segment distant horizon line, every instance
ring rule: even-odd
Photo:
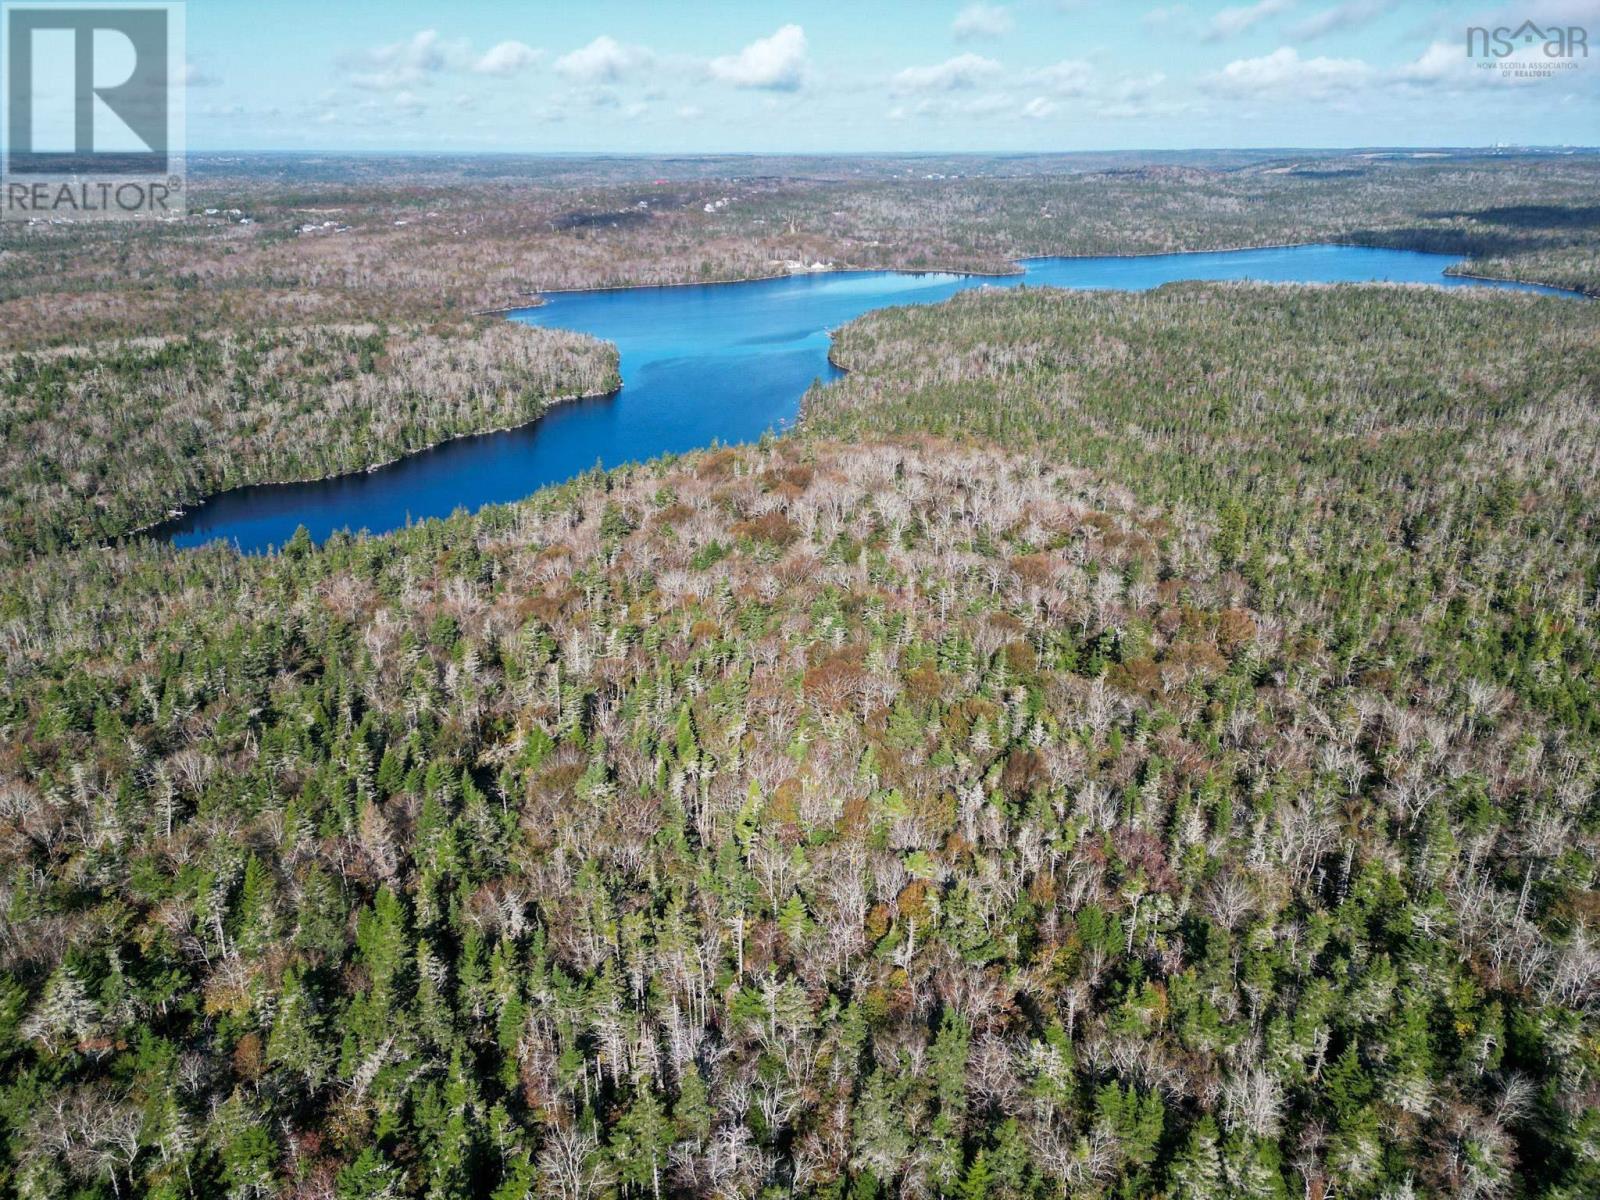
[[[1300,153],[1333,154],[1396,152],[1572,151],[1600,152],[1600,143],[1491,143],[1478,145],[1412,144],[1325,146],[1268,145],[1254,146],[1223,145],[1174,148],[1129,147],[1110,149],[1040,150],[735,150],[525,150],[366,148],[214,148],[186,150],[185,156],[260,155],[413,156],[477,158],[517,157],[528,158],[864,158],[911,158],[956,157],[983,159],[1058,157],[1129,154],[1174,155],[1202,153]]]

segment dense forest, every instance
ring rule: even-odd
[[[501,321],[422,326],[321,326],[138,339],[0,355],[0,562],[105,539],[157,521],[174,509],[236,485],[323,477],[368,468],[450,437],[527,423],[558,399],[609,392],[620,385],[615,350],[582,336]]]
[[[263,558],[133,543],[41,555],[0,577],[0,1192],[21,1197],[725,1197],[1482,1198],[1582,1200],[1600,1193],[1600,952],[1594,932],[1600,801],[1599,316],[1579,300],[1417,288],[1178,285],[1140,296],[1011,290],[867,316],[837,336],[848,379],[810,394],[800,434],[580,479],[521,504]]]

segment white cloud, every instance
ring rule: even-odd
[[[1167,79],[1161,72],[1153,72],[1142,75],[1108,76],[1085,60],[1066,60],[1024,75],[1021,82],[1043,89],[1040,101],[1079,100],[1083,104],[1074,106],[1075,110],[1097,117],[1128,118],[1176,111],[1171,104],[1154,103],[1155,92]]]
[[[890,120],[899,121],[915,118],[946,120],[966,118],[986,119],[1001,116],[1014,117],[1020,114],[1014,97],[1003,93],[992,93],[960,98],[944,96],[926,97],[908,105],[897,105],[886,114]]]
[[[1153,94],[1166,80],[1166,76],[1158,71],[1141,76],[1126,77],[1118,82],[1108,90],[1106,97],[1112,103],[1125,106],[1142,104],[1149,100]]]
[[[1453,80],[1463,82],[1474,73],[1473,65],[1464,53],[1462,47],[1440,41],[1432,43],[1416,60],[1400,68],[1398,74],[1401,81],[1428,85]]]
[[[980,3],[971,4],[960,11],[952,23],[951,32],[957,39],[1001,37],[1013,30],[1014,24],[1010,11],[1005,6]]]
[[[1600,0],[1535,0],[1517,4],[1514,0],[1511,4],[1502,6],[1493,21],[1478,21],[1477,24],[1504,25],[1515,28],[1525,20],[1532,20],[1541,27],[1553,23],[1569,25],[1590,25],[1600,21]]]
[[[622,45],[607,35],[601,35],[585,46],[558,59],[554,65],[556,70],[569,78],[590,83],[613,82],[653,61],[653,54],[644,47]]]
[[[1392,79],[1396,84],[1456,91],[1474,88],[1518,86],[1548,83],[1552,60],[1544,55],[1542,43],[1518,46],[1504,58],[1468,58],[1460,42],[1439,40],[1434,42],[1416,59],[1394,70]],[[1567,82],[1575,82],[1584,74],[1592,78],[1593,62],[1580,57],[1572,60],[1577,64],[1577,70],[1560,72]]]
[[[1049,118],[1056,112],[1059,106],[1055,102],[1039,95],[1028,101],[1022,108],[1022,115],[1027,118],[1040,120]]]
[[[1270,54],[1255,58],[1235,60],[1205,80],[1206,86],[1212,90],[1239,96],[1292,95],[1303,97],[1322,96],[1359,87],[1374,81],[1375,71],[1363,60],[1322,57],[1303,59],[1293,47],[1281,47]]]
[[[348,74],[348,83],[367,91],[400,92],[427,85],[444,72],[468,72],[482,75],[508,77],[518,74],[544,57],[544,52],[515,40],[502,41],[480,55],[475,53],[468,39],[445,39],[435,29],[426,29],[407,39],[341,57],[340,65]]]
[[[190,88],[210,87],[219,84],[219,80],[191,62],[185,62],[182,71],[182,81],[184,85]]]
[[[1012,98],[1005,95],[985,95],[954,102],[950,106],[953,111],[961,115],[981,117],[994,115],[1011,110],[1013,103]]]
[[[975,87],[1003,72],[1002,65],[994,60],[971,53],[967,53],[932,66],[910,67],[903,69],[892,78],[891,85],[896,91],[951,91]]]
[[[1059,96],[1076,97],[1088,94],[1093,84],[1096,73],[1092,65],[1085,60],[1064,60],[1033,73],[1033,81]]]
[[[354,86],[368,90],[387,91],[401,90],[421,83],[428,76],[448,68],[467,65],[470,61],[470,46],[465,40],[445,41],[434,29],[420,31],[409,39],[372,49],[346,63],[354,69],[350,81]]]
[[[1389,0],[1345,0],[1347,1],[1312,14],[1293,26],[1292,32],[1297,38],[1312,40],[1332,33],[1361,27],[1376,19],[1391,7]]]
[[[1204,36],[1206,41],[1217,41],[1237,36],[1246,32],[1262,22],[1286,11],[1293,7],[1294,0],[1258,0],[1256,4],[1224,8],[1214,15],[1208,25]]]
[[[1200,81],[1205,91],[1243,98],[1281,97],[1286,99],[1323,100],[1368,89],[1433,89],[1446,92],[1547,83],[1549,62],[1539,45],[1527,46],[1488,67],[1469,57],[1461,41],[1453,37],[1434,40],[1417,58],[1395,67],[1378,68],[1358,58],[1303,57],[1292,47],[1283,47],[1260,57],[1236,60]],[[1578,71],[1566,73],[1567,79],[1574,79],[1585,69],[1581,59]]]
[[[378,65],[410,65],[426,71],[440,70],[465,44],[460,42],[445,42],[435,30],[429,29],[417,33],[410,39],[374,49],[370,53],[371,60]]]
[[[676,110],[676,116],[679,120],[688,121],[697,121],[705,115],[703,109],[693,105],[684,105]]]
[[[424,77],[419,69],[407,67],[399,67],[377,72],[360,72],[350,75],[351,86],[370,91],[390,91],[420,84]]]
[[[473,65],[472,70],[479,74],[506,77],[515,75],[539,61],[544,53],[519,41],[509,40],[497,44],[480,57]]]
[[[808,65],[807,42],[803,29],[798,25],[790,24],[782,27],[769,37],[750,43],[737,54],[715,58],[709,64],[710,74],[717,80],[739,87],[783,91],[796,91],[803,85]]]

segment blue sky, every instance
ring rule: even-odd
[[[675,4],[652,0],[486,0],[449,4],[380,0],[189,0],[189,143],[194,150],[268,149],[624,152],[1033,151],[1250,146],[1596,144],[1600,136],[1600,0],[1536,0],[1510,5],[1369,0],[1257,0],[1253,2],[1132,4],[1098,0],[1014,0],[1004,3],[922,0],[714,0]],[[1525,20],[1586,27],[1593,55],[1542,79],[1468,59],[1467,26],[1519,25]],[[1543,57],[1528,47],[1513,62]]]

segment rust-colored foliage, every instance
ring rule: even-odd
[[[735,523],[729,527],[734,536],[767,543],[784,549],[799,539],[802,531],[781,513],[773,512],[759,517]]]

